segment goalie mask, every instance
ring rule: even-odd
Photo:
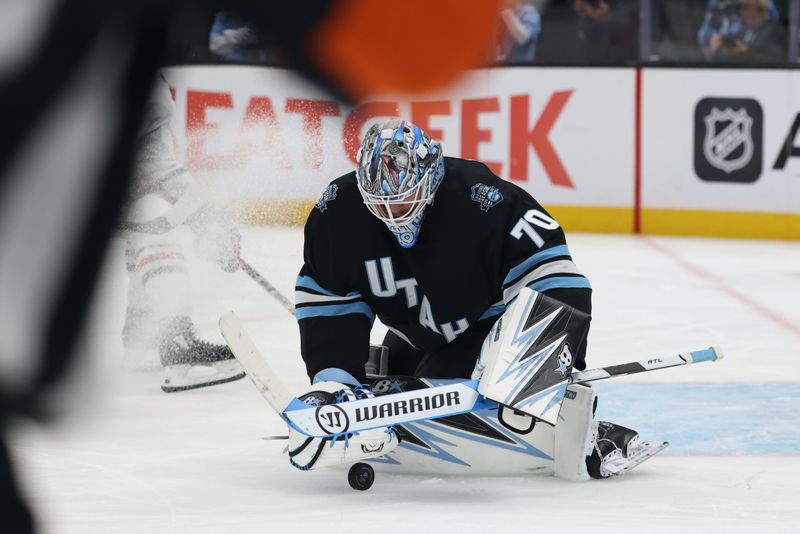
[[[410,248],[416,243],[427,205],[433,203],[434,195],[444,175],[444,164],[441,145],[433,140],[418,127],[404,120],[394,119],[381,124],[374,124],[366,134],[358,153],[357,185],[365,204],[372,214],[384,222],[403,248]]]

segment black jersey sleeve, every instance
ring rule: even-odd
[[[591,316],[591,285],[575,264],[568,248],[563,230],[555,219],[534,199],[525,191],[515,187],[513,206],[509,211],[505,235],[503,258],[505,276],[502,283],[502,303],[507,306],[516,298],[522,288],[529,287],[567,304]],[[575,356],[575,368],[585,370],[585,342]]]
[[[374,319],[373,312],[349,279],[346,255],[337,252],[336,241],[330,233],[331,226],[323,215],[314,210],[307,221],[305,228],[304,263],[296,282],[295,301],[295,313],[299,324],[301,343],[301,353],[311,380],[321,370],[331,367],[343,369],[358,378],[363,377],[369,349],[369,336]]]

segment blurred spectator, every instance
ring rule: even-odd
[[[711,35],[708,45],[708,53],[713,61],[779,61],[786,58],[787,42],[786,30],[777,20],[770,9],[771,0],[740,0],[736,6],[739,10],[738,18],[739,22],[737,31],[726,35],[717,32]]]
[[[209,36],[209,51],[225,61],[248,63],[274,63],[275,59],[258,33],[244,20],[226,12],[221,11],[216,14]]]
[[[638,59],[638,0],[551,0],[543,11],[542,34],[537,53],[537,63],[617,65]]]
[[[719,48],[723,40],[732,38],[743,30],[744,26],[741,8],[743,3],[739,0],[708,0],[705,16],[702,24],[697,33],[697,39],[707,58],[711,58]],[[779,21],[779,13],[772,0],[763,1],[767,9],[771,20],[775,22]],[[714,49],[712,51],[712,40]]]
[[[658,0],[650,3],[649,21],[650,21],[649,43],[642,52],[642,59],[646,61],[691,62],[706,62],[706,57],[698,44],[698,29],[704,21],[706,13],[706,3],[695,0],[670,1]]]
[[[540,14],[533,4],[524,0],[503,0],[504,8],[500,13],[500,21],[499,36],[497,48],[497,61],[509,63],[531,63],[535,60],[536,46],[542,28]]]

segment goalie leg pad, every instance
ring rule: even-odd
[[[568,480],[588,480],[590,476],[587,467],[586,457],[591,453],[594,441],[593,437],[593,417],[596,404],[596,391],[591,387],[583,385],[575,384],[568,386],[558,416],[558,422],[555,427],[554,438],[554,473],[556,477]]]

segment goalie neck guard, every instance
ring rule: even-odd
[[[441,145],[433,140],[418,127],[411,123],[400,119],[394,119],[381,124],[374,124],[366,134],[358,153],[357,185],[365,204],[372,214],[384,222],[403,248],[410,248],[416,243],[427,206],[433,203],[435,193],[444,175],[444,164]]]

